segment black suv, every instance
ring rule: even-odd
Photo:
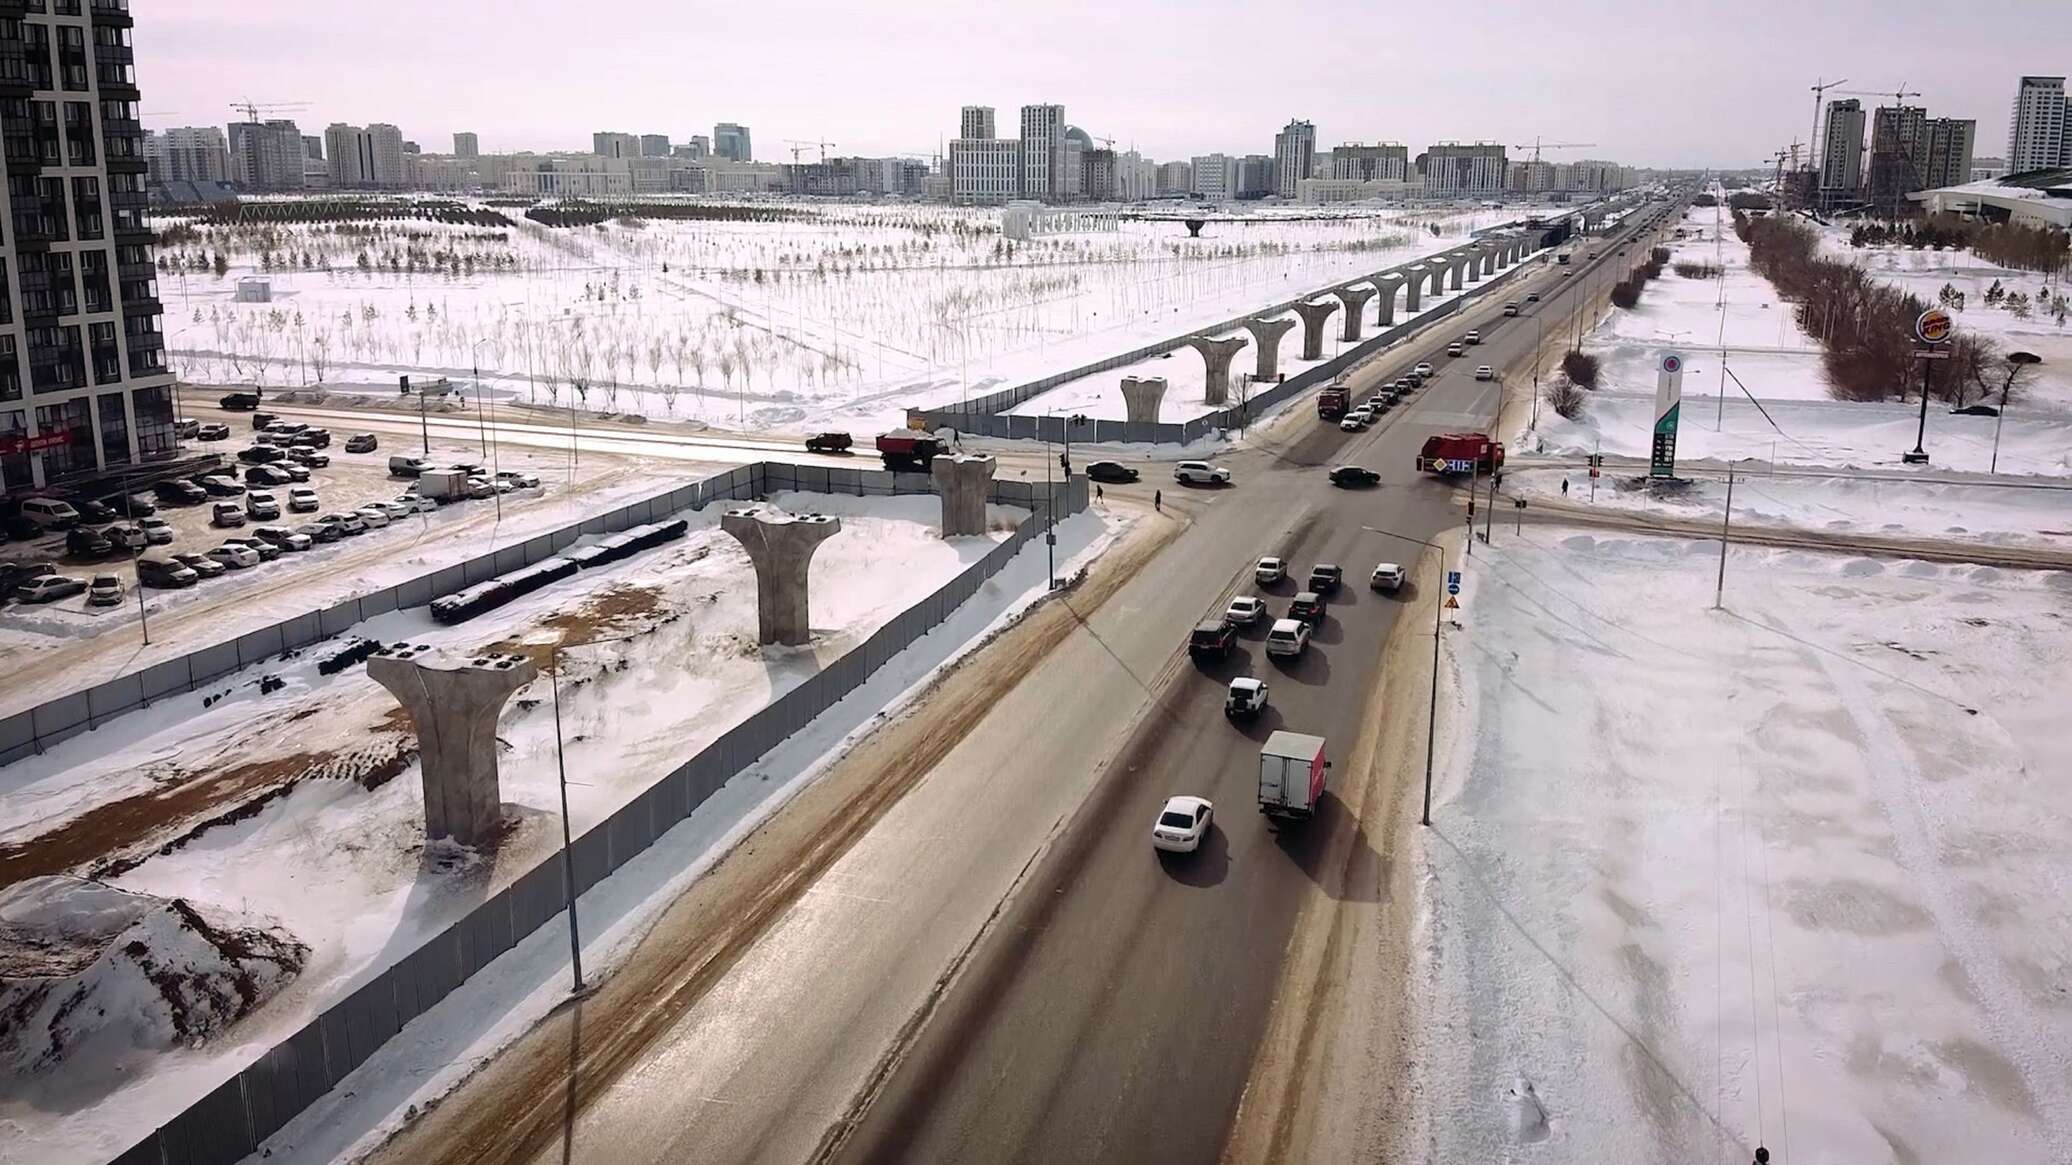
[[[1318,564],[1312,568],[1308,578],[1308,589],[1319,594],[1328,594],[1337,590],[1342,580],[1342,568],[1334,564]]]
[[[1376,485],[1379,481],[1379,473],[1357,466],[1340,466],[1332,469],[1329,474],[1330,482],[1337,486],[1349,488]]]
[[[152,489],[159,499],[170,504],[185,505],[197,504],[206,500],[208,495],[204,489],[193,482],[180,479],[157,482]]]
[[[1204,620],[1196,624],[1191,634],[1188,648],[1190,656],[1198,658],[1209,656],[1220,658],[1228,655],[1234,646],[1237,634],[1235,626],[1226,619],[1219,617]]]
[[[378,446],[378,441],[374,434],[362,433],[350,437],[345,445],[345,452],[350,453],[361,453],[374,452]]]
[[[1138,470],[1113,461],[1095,461],[1086,466],[1085,473],[1088,478],[1097,482],[1116,483],[1132,483],[1139,480],[1140,474]]]
[[[1325,609],[1325,603],[1318,593],[1306,590],[1297,594],[1291,602],[1288,617],[1314,625],[1321,622]]]

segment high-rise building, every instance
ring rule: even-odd
[[[1189,164],[1192,184],[1189,191],[1208,201],[1227,201],[1236,197],[1233,160],[1222,153],[1194,156]]]
[[[612,158],[629,158],[641,156],[639,139],[636,135],[613,131],[599,131],[593,133],[593,153],[601,157]]]
[[[712,156],[712,143],[709,135],[690,135],[686,143],[676,151],[677,156],[695,159],[704,159]]]
[[[666,158],[671,156],[672,150],[671,142],[666,134],[642,134],[639,138],[640,157]]]
[[[1425,194],[1437,196],[1483,195],[1499,193],[1504,189],[1508,174],[1505,147],[1491,143],[1464,144],[1456,143],[1440,143],[1431,146],[1416,159]]]
[[[228,142],[231,158],[231,180],[249,191],[292,191],[304,188],[304,162],[306,155],[303,136],[293,120],[275,119],[262,122],[233,122],[228,127]]]
[[[373,123],[363,127],[333,122],[323,134],[326,169],[333,189],[373,188],[400,189],[413,184],[399,128],[391,124]]]
[[[1117,154],[1110,148],[1096,148],[1083,151],[1080,156],[1082,171],[1080,189],[1085,198],[1098,202],[1114,201],[1117,197]]]
[[[230,153],[223,129],[209,127],[174,127],[150,136],[147,145],[154,156],[152,179],[159,182],[199,181],[220,182],[230,180]]]
[[[1184,197],[1193,192],[1192,164],[1184,161],[1175,161],[1159,165],[1156,170],[1155,193],[1166,196]]]
[[[1923,188],[1923,177],[1928,151],[1928,120],[1925,108],[1905,105],[1880,106],[1873,111],[1866,179],[1866,197],[1875,210],[1888,216],[1897,215],[1906,205],[1905,194]]]
[[[0,238],[0,264],[7,276],[0,309],[0,494],[14,493],[125,466],[167,459],[176,452],[171,374],[166,365],[151,229],[145,219],[147,166],[132,43],[133,20],[125,4],[59,4],[0,7],[0,45],[12,45],[11,65],[0,71],[0,124],[9,140],[44,141],[48,149],[4,152],[6,232]],[[299,175],[299,133],[288,155]]]
[[[1052,199],[1062,196],[1066,125],[1062,105],[1054,104],[1024,105],[1021,109],[1021,192],[1026,198]]]
[[[2008,173],[2006,158],[1990,156],[1974,156],[1969,174],[1969,181],[1979,181],[2002,177]]]
[[[997,137],[995,109],[989,106],[968,105],[961,108],[958,138],[965,140],[987,140]]]
[[[2007,158],[2008,172],[2013,174],[2072,165],[2072,111],[2068,111],[2068,99],[2063,76],[2022,76],[2019,81],[2011,118]]]
[[[1241,200],[1249,200],[1263,198],[1273,194],[1277,188],[1277,177],[1275,159],[1264,154],[1249,154],[1233,161],[1232,197]]]
[[[476,133],[463,131],[453,133],[453,154],[456,159],[471,160],[479,157],[479,141]]]
[[[1312,176],[1315,152],[1315,130],[1312,122],[1292,119],[1276,137],[1274,155],[1278,192],[1282,197],[1293,198],[1297,195],[1300,180]]]
[[[949,147],[949,172],[952,200],[961,203],[996,203],[1008,201],[1020,195],[1020,142],[1013,139],[984,138],[960,139],[951,140]]]
[[[754,160],[749,127],[732,123],[717,123],[714,128],[711,147],[713,157],[739,162],[748,162]]]
[[[1935,118],[1926,123],[1925,154],[1917,171],[1922,189],[1933,189],[1964,184],[1970,181],[1976,126],[1975,119]]]
[[[303,155],[305,161],[324,161],[323,140],[320,135],[306,135],[302,135]]]
[[[1855,201],[1863,184],[1863,158],[1865,127],[1865,115],[1861,102],[1853,98],[1832,100],[1828,102],[1820,171],[1821,204],[1828,208]]]
[[[1133,149],[1119,155],[1116,164],[1115,197],[1122,201],[1137,201],[1147,199],[1159,193],[1159,167]]]
[[[1331,153],[1332,167],[1329,177],[1364,181],[1385,180],[1404,180],[1408,174],[1409,158],[1407,146],[1390,143],[1374,144],[1351,143],[1338,145]]]

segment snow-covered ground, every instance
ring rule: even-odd
[[[546,676],[514,696],[499,725],[501,792],[511,829],[492,858],[425,846],[421,789],[406,719],[359,667],[322,677],[316,665],[335,645],[283,664],[268,663],[219,686],[142,709],[4,770],[0,850],[17,863],[40,846],[60,846],[62,857],[106,837],[123,842],[81,857],[117,888],[185,900],[220,917],[274,920],[311,949],[303,974],[227,1040],[164,1055],[105,1056],[10,1081],[0,1108],[0,1157],[32,1152],[42,1161],[106,1156],[200,1094],[195,1077],[219,1080],[329,1004],[346,984],[403,956],[478,901],[547,857],[560,842],[555,717]],[[779,494],[767,504],[842,516],[845,528],[815,555],[811,614],[817,637],[806,648],[757,647],[754,582],[745,552],[718,528],[718,506],[690,514],[686,538],[573,578],[453,628],[434,624],[425,609],[388,613],[352,630],[378,641],[522,651],[545,661],[562,644],[559,717],[572,828],[580,834],[775,696],[791,688],[987,552],[1025,512],[994,506],[991,535],[943,541],[934,531],[939,503],[933,496],[885,498]],[[730,829],[781,804],[786,786],[766,773],[737,777],[687,824],[701,841],[671,872],[705,859]],[[220,792],[193,812],[251,804],[258,810],[165,848],[194,820],[173,823],[184,789]],[[1105,536],[1101,520],[1087,516],[1060,540],[1081,551]],[[986,587],[978,606],[1019,595],[1030,584],[1019,577]],[[124,805],[150,806],[145,829],[124,831]],[[798,762],[802,769],[862,720],[854,720]],[[262,692],[260,671],[281,684]],[[89,1120],[62,1117],[90,1105]]]
[[[1448,632],[1446,669],[1460,696],[1445,714],[1438,802],[1411,855],[1418,892],[1411,1058],[1417,1073],[1403,1159],[1446,1161],[1747,1161],[1760,1142],[1781,1162],[2072,1161],[2072,1011],[2066,1000],[2072,919],[2063,859],[2072,846],[2072,743],[2062,711],[2072,684],[2072,576],[1748,549],[1730,554],[1724,611],[1712,608],[1718,544],[1531,527],[1468,560],[1463,630]]]
[[[818,204],[788,207],[800,216],[773,222],[619,219],[584,229],[549,229],[514,216],[511,227],[464,226],[413,220],[381,225],[373,238],[322,225],[279,226],[262,236],[216,228],[165,249],[173,265],[221,253],[227,272],[176,270],[163,275],[170,357],[186,379],[216,384],[261,378],[272,386],[309,383],[393,393],[397,374],[467,376],[475,366],[500,398],[767,429],[894,426],[904,407],[936,405],[1102,358],[1464,242],[1472,231],[1532,214],[1530,206],[1396,208],[1297,218],[1263,213],[1210,224],[1196,240],[1176,221],[1122,221],[1120,229],[1005,241],[994,210]],[[235,303],[235,281],[249,274],[272,279],[272,304]]]

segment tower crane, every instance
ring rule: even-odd
[[[256,103],[249,100],[229,103],[231,108],[245,112],[249,120],[256,124],[262,120],[261,113],[277,113],[304,110],[310,106],[307,102]]]
[[[1540,162],[1542,148],[1564,149],[1575,148],[1595,148],[1597,143],[1557,142],[1545,142],[1536,137],[1534,142],[1516,145],[1510,148],[1521,151],[1531,148],[1532,152],[1532,161],[1536,165]]]
[[[1892,98],[1895,105],[1905,105],[1905,98],[1921,96],[1921,91],[1910,91],[1905,89],[1904,80],[1896,90],[1888,91],[1857,91],[1835,90],[1840,94],[1850,96]]]
[[[1808,143],[1809,160],[1816,164],[1820,156],[1818,149],[1820,122],[1820,110],[1826,91],[1847,83],[1846,78],[1830,83],[1824,82],[1816,77],[1816,83],[1810,88],[1814,95],[1812,131]]]
[[[811,147],[819,147],[819,161],[825,163],[827,149],[836,145],[836,143],[825,141],[816,141],[789,139],[785,139],[793,154],[794,164],[798,163],[800,154],[803,149]]]

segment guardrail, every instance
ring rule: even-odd
[[[524,874],[400,960],[374,973],[297,1032],[270,1049],[115,1159],[117,1165],[228,1165],[253,1153],[271,1135],[338,1084],[406,1026],[567,908],[558,852]],[[932,630],[1050,526],[1050,507],[1059,515],[1077,513],[1088,505],[1087,480],[1080,476],[1053,484],[996,480],[988,501],[1032,510],[1011,536],[944,585],[885,624],[862,643],[737,725],[605,819],[575,838],[570,854],[577,897],[639,855],[733,778],[861,685],[893,657]],[[761,463],[725,473],[700,504],[788,490],[882,496],[935,492],[926,474]],[[591,521],[614,522],[618,511]],[[676,497],[687,487],[658,497]]]

